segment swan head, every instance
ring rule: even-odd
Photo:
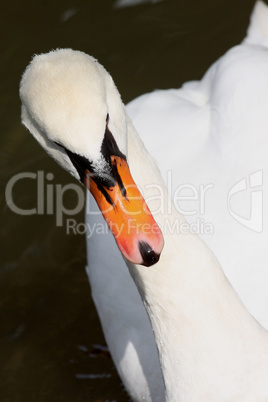
[[[91,192],[95,198],[103,215],[116,239],[119,248],[126,259],[135,264],[152,265],[157,262],[163,247],[163,239],[162,234],[132,178],[127,162],[127,134],[128,130],[126,112],[117,89],[109,73],[93,58],[82,52],[65,49],[61,49],[45,54],[35,56],[23,75],[20,87],[20,94],[22,105],[22,122],[47,152],[65,169],[84,184]]]

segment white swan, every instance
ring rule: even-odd
[[[268,400],[268,334],[248,313],[225,278],[214,257],[203,243],[195,235],[166,232],[164,248],[159,263],[150,267],[128,264],[132,276],[141,295],[152,325],[159,353],[162,371],[166,388],[166,400],[171,401],[263,401]],[[89,56],[69,50],[60,50],[35,58],[24,74],[21,85],[22,113],[23,122],[46,150],[63,166],[78,178],[82,168],[88,167],[85,163],[89,162],[97,174],[103,173],[103,162],[100,151],[106,129],[112,132],[121,152],[126,153],[133,177],[141,188],[160,226],[165,227],[166,222],[185,224],[183,219],[172,206],[172,214],[167,208],[170,202],[161,178],[153,161],[147,153],[125,112],[109,75]],[[93,296],[99,312],[107,341],[120,374],[132,398],[136,400],[163,400],[163,385],[152,334],[142,305],[112,238],[108,235],[100,245],[96,236],[91,238],[88,273],[91,281]],[[206,75],[202,83],[189,86],[183,94],[191,94],[196,101],[188,106],[193,108],[212,101],[207,89],[214,91],[212,84],[224,58]],[[159,188],[166,202],[164,212],[155,213],[159,206]],[[265,49],[258,49],[263,55],[264,65],[268,58]],[[195,138],[205,145],[207,137]],[[155,247],[162,248],[161,241],[157,238]],[[102,247],[105,243],[109,251],[105,254]],[[89,214],[89,219],[100,219],[93,216]],[[133,102],[132,111],[138,105]],[[248,46],[248,52],[255,48]],[[175,92],[168,95],[176,97]],[[109,113],[109,122],[105,119]],[[155,99],[152,94],[150,101]]]
[[[213,188],[207,192],[205,214],[200,214],[199,218],[213,223],[213,234],[203,234],[204,239],[220,259],[225,272],[250,312],[268,329],[268,270],[267,231],[268,219],[267,212],[257,203],[257,212],[262,211],[263,228],[261,233],[252,230],[234,219],[227,207],[228,193],[236,183],[243,179],[252,180],[255,172],[261,172],[264,178],[268,171],[266,148],[261,145],[267,143],[267,83],[266,72],[267,68],[268,24],[267,6],[258,1],[252,14],[247,37],[243,43],[230,51],[212,66],[201,82],[186,83],[181,90],[158,91],[139,97],[127,106],[127,111],[149,149],[157,160],[166,183],[175,191],[178,184],[189,183],[194,190],[213,183]],[[153,349],[152,336],[134,287],[125,270],[124,263],[120,258],[120,253],[114,247],[112,236],[108,234],[102,239],[105,244],[99,242],[97,236],[87,240],[90,265],[87,269],[92,287],[92,291],[106,337],[108,343],[118,370],[128,390],[140,400],[142,395],[152,393],[154,401],[159,393],[162,386],[161,380],[154,381],[159,375],[156,364],[157,358],[151,349],[148,353],[148,344]],[[243,214],[243,203],[249,208],[250,193],[245,192],[243,199],[233,197],[230,207]],[[97,227],[99,217],[87,215],[87,222],[91,228]],[[256,188],[263,191],[264,200],[268,195],[265,185]],[[138,395],[136,383],[145,384]],[[144,328],[137,335],[136,321]],[[112,256],[103,253],[103,248],[112,250]],[[169,141],[176,144],[172,150],[165,143]],[[168,157],[164,158],[162,152],[165,148],[168,152]],[[199,208],[195,201],[191,210]],[[108,285],[114,277],[113,289]],[[149,389],[144,381],[144,377],[148,379]],[[103,269],[98,271],[100,260]],[[194,222],[195,216],[187,215]],[[219,120],[220,115],[224,115],[224,120]],[[139,371],[139,360],[142,366]],[[123,329],[128,328],[127,334]],[[122,343],[116,341],[121,338]]]
[[[268,80],[267,76],[268,50],[268,8],[263,2],[257,2],[252,14],[247,36],[242,44],[231,49],[211,66],[201,81],[185,83],[180,90],[157,91],[142,96],[131,102],[127,108],[128,114],[152,155],[156,158],[162,175],[175,200],[177,187],[188,183],[188,193],[182,191],[178,194],[192,196],[192,201],[187,204],[179,200],[178,205],[182,211],[190,212],[186,219],[192,224],[199,223],[198,232],[218,258],[225,273],[240,296],[247,308],[264,327],[268,330],[268,254],[267,241],[268,237],[267,186],[268,163],[267,154],[267,134]],[[166,143],[172,144],[172,152],[168,152],[168,157],[162,157],[161,150],[166,148]],[[203,221],[208,224],[207,229],[201,226]]]

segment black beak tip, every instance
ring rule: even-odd
[[[141,241],[139,243],[139,250],[143,260],[142,266],[143,265],[148,267],[153,265],[159,261],[160,255],[160,254],[155,253],[155,252],[152,248],[147,242]]]

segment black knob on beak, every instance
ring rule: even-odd
[[[160,255],[156,253],[148,243],[143,241],[140,241],[139,244],[139,250],[143,259],[143,261],[142,265],[148,266],[148,267],[153,265],[159,261]]]

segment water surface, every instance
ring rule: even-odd
[[[62,227],[56,227],[56,216],[47,214],[22,216],[11,211],[6,202],[4,191],[10,179],[20,172],[44,173],[44,186],[51,185],[74,183],[71,177],[53,162],[20,124],[20,105],[18,91],[20,77],[33,54],[61,47],[70,47],[94,55],[112,75],[125,103],[143,93],[159,88],[178,87],[187,80],[200,79],[210,64],[232,46],[239,43],[244,38],[254,1],[248,0],[166,0],[155,3],[151,2],[127,8],[114,8],[114,0],[21,1],[5,2],[1,15],[2,39],[0,66],[1,70],[1,134],[0,138],[1,154],[1,224],[0,228],[1,250],[0,283],[0,354],[1,358],[0,377],[0,400],[5,402],[40,401],[125,401],[129,399],[122,386],[112,362],[105,348],[105,341],[90,294],[90,290],[84,268],[86,263],[85,242],[83,235],[66,234],[65,219]],[[14,185],[13,200],[20,208],[27,209],[36,207],[37,180],[28,178],[19,181]],[[64,204],[69,208],[76,204],[71,195],[64,198]],[[83,210],[75,216],[77,222],[83,222]]]

